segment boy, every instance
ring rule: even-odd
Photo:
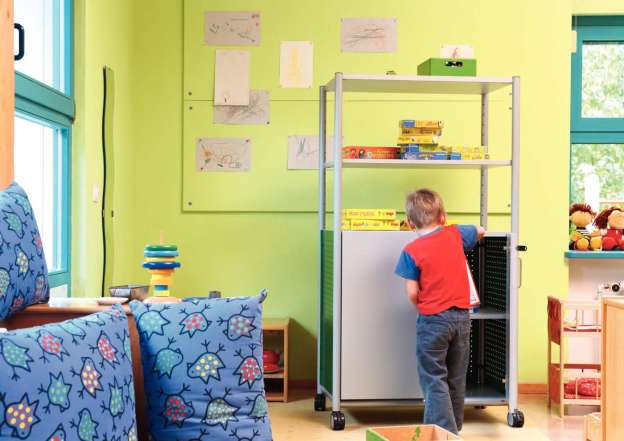
[[[486,232],[482,227],[470,226],[445,226],[446,214],[442,200],[437,193],[428,189],[420,189],[408,195],[406,201],[406,213],[409,222],[418,237],[405,247],[399,259],[395,273],[406,280],[406,289],[409,299],[416,307],[419,313],[417,321],[417,349],[418,372],[425,403],[424,423],[437,425],[456,434],[462,429],[464,413],[465,381],[469,359],[470,317],[470,288],[464,251],[473,248]]]

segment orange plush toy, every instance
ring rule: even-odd
[[[624,250],[624,241],[622,237],[622,230],[624,230],[624,211],[619,207],[609,207],[599,213],[594,222],[597,227],[603,230],[602,246],[603,250]]]
[[[571,223],[570,240],[569,248],[572,250],[585,251],[595,251],[601,249],[602,243],[600,231],[594,231],[590,233],[587,228],[594,220],[595,213],[588,204],[576,203],[570,206],[569,213],[569,218]]]

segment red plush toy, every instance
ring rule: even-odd
[[[607,230],[603,232],[602,249],[605,250],[624,250],[624,241],[622,237],[622,230],[624,230],[624,211],[619,207],[609,207],[599,213],[594,222],[595,225],[602,230]]]
[[[568,398],[575,398],[578,396],[588,398],[599,398],[601,395],[601,389],[600,378],[579,378],[570,381],[564,385],[564,392]]]

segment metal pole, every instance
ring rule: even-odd
[[[488,219],[488,166],[481,166],[480,177],[480,225],[487,229]],[[484,148],[484,153],[487,154],[488,150],[489,106],[489,92],[483,92],[481,96],[481,144]]]
[[[322,234],[325,227],[326,193],[325,151],[326,135],[326,91],[325,86],[320,86],[319,91],[319,220],[319,277],[318,279],[319,283],[318,287],[319,291],[318,306],[317,337],[317,395],[322,393],[320,381],[321,361],[322,304],[323,292],[323,257]]]
[[[518,269],[519,212],[519,183],[520,139],[520,77],[514,76],[512,82],[512,144],[511,197],[511,229],[510,252],[510,283],[509,318],[509,384],[508,397],[509,412],[517,410],[518,394],[518,316],[519,312],[518,291],[519,284]]]
[[[338,71],[335,75],[334,132],[334,179],[333,183],[334,191],[333,260],[333,331],[332,402],[332,411],[340,411],[341,383],[341,368],[340,364],[341,358],[341,313],[342,253],[342,162],[341,150],[342,136],[343,74]]]

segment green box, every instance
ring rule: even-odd
[[[366,432],[366,441],[440,441],[455,440],[461,441],[461,438],[436,425],[424,425],[384,427],[368,428]]]
[[[431,58],[418,65],[418,75],[453,76],[476,76],[476,59],[459,59],[437,58]]]

